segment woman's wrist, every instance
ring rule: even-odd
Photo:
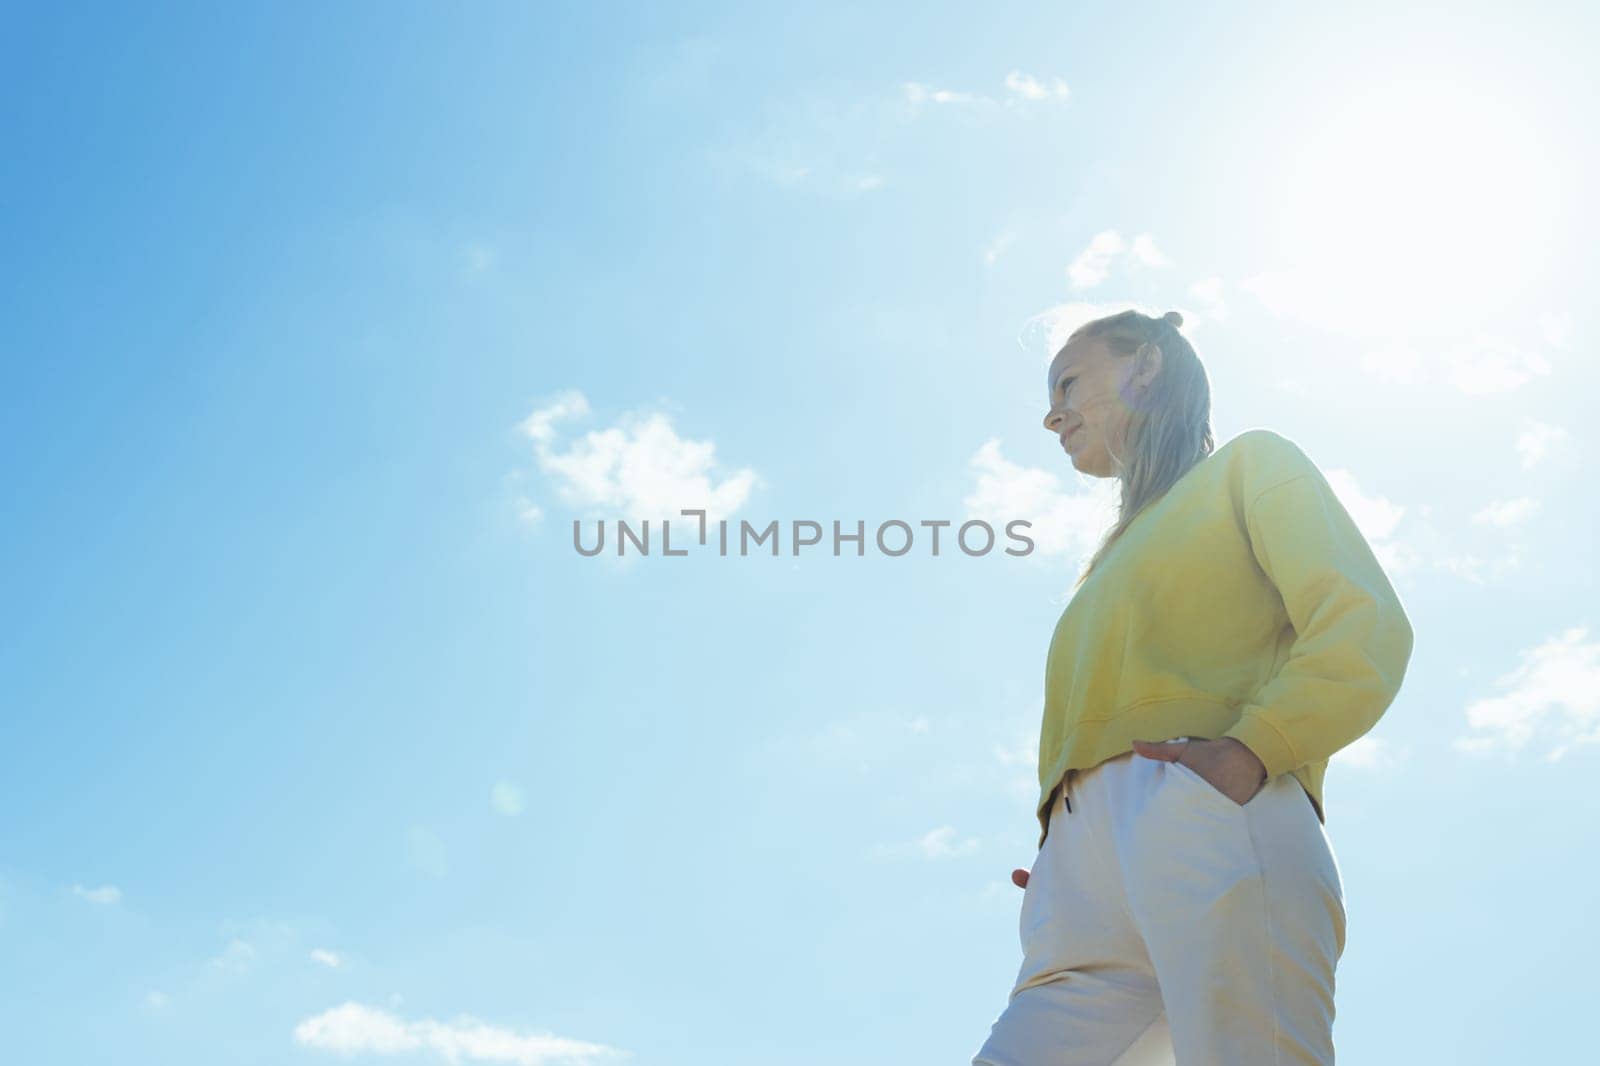
[[[1224,737],[1219,739],[1228,740],[1247,756],[1249,760],[1255,767],[1257,771],[1258,783],[1264,784],[1268,776],[1264,762],[1245,744],[1234,737]]]

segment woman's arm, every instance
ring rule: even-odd
[[[1371,729],[1397,695],[1413,648],[1413,630],[1398,596],[1361,533],[1321,472],[1305,460],[1310,469],[1261,491],[1246,509],[1246,526],[1256,560],[1279,592],[1296,635],[1286,662],[1244,707],[1241,719],[1223,735],[1240,741],[1260,759],[1270,778],[1327,758]]]

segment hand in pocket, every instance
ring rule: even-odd
[[[1216,739],[1194,738],[1164,741],[1133,741],[1134,751],[1143,758],[1182,763],[1224,796],[1241,806],[1249,802],[1264,786],[1267,774],[1261,760],[1241,742],[1230,736]]]

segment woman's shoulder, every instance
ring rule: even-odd
[[[1281,432],[1266,427],[1254,427],[1240,432],[1217,450],[1217,455],[1228,452],[1226,465],[1235,476],[1241,488],[1251,493],[1258,493],[1277,484],[1307,474],[1321,474],[1320,468],[1297,442]]]

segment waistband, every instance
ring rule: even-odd
[[[1072,811],[1071,798],[1073,785],[1078,777],[1116,759],[1131,756],[1138,757],[1136,753],[1130,750],[1087,769],[1069,768],[1052,792],[1051,806],[1053,810],[1055,797],[1059,796],[1067,813]],[[1161,743],[1192,740],[1197,738],[1187,735],[1165,738]]]

